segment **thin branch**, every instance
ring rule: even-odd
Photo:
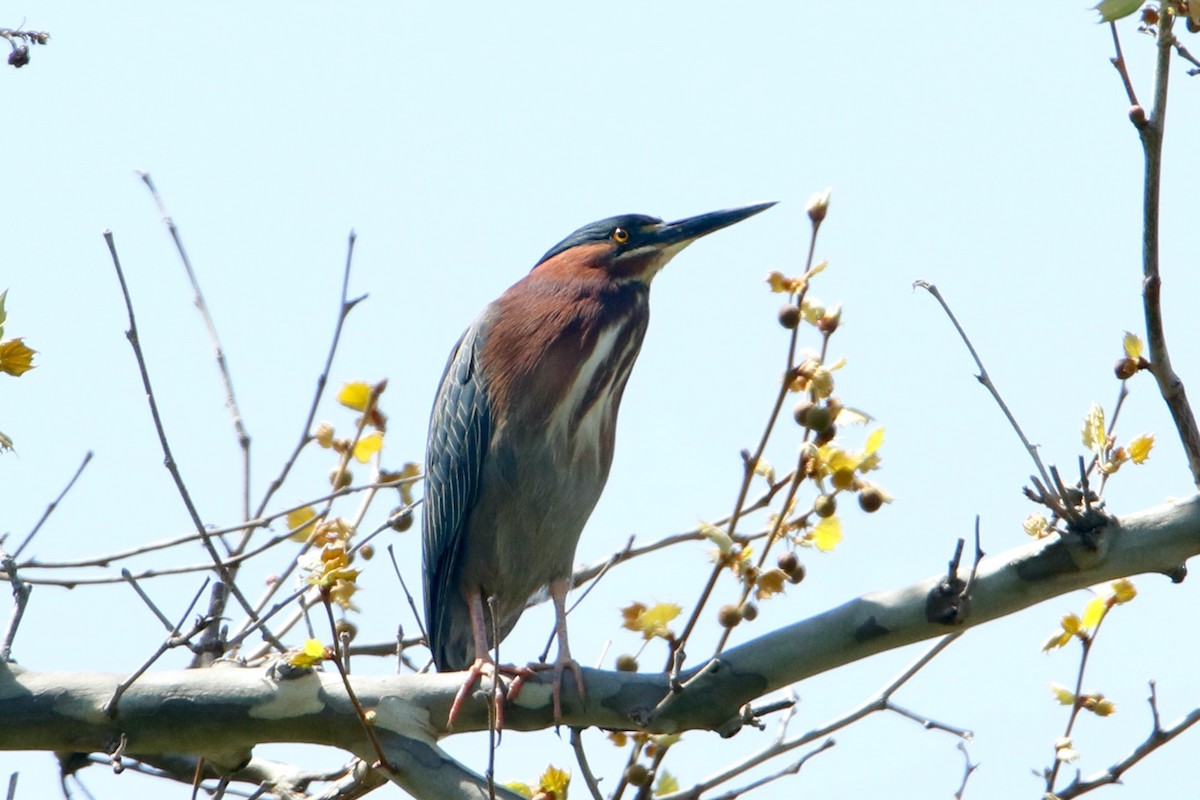
[[[936,286],[924,280],[919,280],[914,283],[914,288],[922,288],[929,292],[942,307],[966,346],[979,371],[975,378],[989,391],[1016,433],[1036,466],[1044,485],[1052,485],[1047,471],[1041,460],[1036,447],[1029,441],[992,381],[981,359],[978,355],[970,339]]]
[[[1102,786],[1119,783],[1122,775],[1148,755],[1200,722],[1200,707],[1193,710],[1167,728],[1160,727],[1157,706],[1155,684],[1151,682],[1151,695],[1149,699],[1153,717],[1153,729],[1147,738],[1124,758],[1103,771],[1085,778],[1078,777],[1069,785],[1054,795],[1059,800],[1070,800]]]
[[[850,712],[813,730],[789,739],[784,738],[783,730],[775,741],[758,751],[710,776],[684,792],[665,796],[655,800],[683,800],[699,796],[717,786],[786,752],[825,738],[873,713],[890,710],[917,721],[925,728],[942,730],[966,740],[973,734],[966,730],[922,717],[901,709],[891,702],[891,697],[906,683],[960,636],[960,631],[941,638],[875,695]]]
[[[331,342],[322,371],[318,377],[316,389],[298,442],[292,453],[285,461],[278,476],[270,483],[254,515],[256,517],[262,516],[271,498],[283,484],[303,449],[310,439],[312,426],[327,382],[346,318],[356,305],[367,298],[365,294],[353,299],[348,299],[348,289],[356,234],[352,229],[349,236],[342,282],[339,310]]]
[[[12,646],[32,590],[30,585],[18,577],[15,565],[11,557],[4,555],[0,561],[3,565],[14,596],[14,608],[0,644],[0,665],[7,664],[11,659]]]
[[[964,758],[964,773],[959,787],[954,796],[955,800],[963,800],[966,791],[966,787],[969,779],[980,764],[971,762],[966,741],[960,741],[957,746]]]
[[[1115,21],[1109,22],[1116,55],[1109,61],[1117,70],[1121,78],[1132,107],[1141,107],[1127,70]]]
[[[1159,16],[1156,40],[1157,51],[1153,106],[1146,124],[1138,126],[1145,157],[1143,207],[1143,302],[1149,352],[1150,370],[1155,377],[1161,394],[1175,423],[1195,484],[1200,488],[1200,432],[1182,381],[1172,368],[1166,341],[1161,295],[1159,236],[1162,153],[1172,48],[1177,42],[1173,33],[1174,15],[1164,10]]]
[[[34,527],[12,554],[13,560],[17,559],[41,528],[50,515],[62,501],[74,485],[93,457],[93,451],[88,451],[77,469],[67,484],[57,497],[49,504]]]
[[[578,727],[571,727],[570,742],[585,783],[588,788],[593,800],[603,800],[603,796],[598,782],[590,767],[583,745],[582,736],[583,729]]]
[[[126,335],[132,346],[146,393],[153,421],[164,455],[164,463],[173,480],[205,548],[212,559],[214,567],[247,614],[254,617],[254,610],[232,579],[230,572],[213,544],[211,536],[207,530],[191,498],[172,454],[150,381],[149,374],[138,336],[135,317],[132,302],[111,231],[105,229],[103,236],[108,246],[117,275],[128,315],[129,328]],[[264,627],[261,635],[281,652],[287,648]]]
[[[167,209],[148,172],[138,171],[139,176],[148,188],[173,241],[194,293],[194,302],[203,320],[216,355],[216,359],[226,395],[226,405],[231,414],[237,440],[242,453],[243,467],[243,519],[249,519],[250,463],[251,438],[246,429],[235,395],[231,375],[215,324],[201,290],[194,270],[185,249],[177,227]]]
[[[191,613],[209,583],[206,579],[181,617],[179,623],[172,626],[132,580],[131,583],[135,589],[151,608],[154,613],[165,623],[168,629],[168,635],[151,656],[127,678],[118,684],[104,709],[104,713],[111,718],[115,718],[118,704],[122,695],[168,650],[189,643],[191,639],[205,631],[209,626],[210,619],[202,618],[197,620],[188,634],[180,636],[183,623]]]

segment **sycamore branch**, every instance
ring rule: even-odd
[[[898,589],[869,594],[726,651],[719,658],[680,674],[683,689],[672,693],[667,674],[635,674],[584,669],[587,697],[581,701],[569,681],[564,687],[563,722],[569,725],[661,732],[708,728],[730,736],[745,723],[744,704],[811,676],[890,649],[979,625],[1073,590],[1132,574],[1159,573],[1180,579],[1187,559],[1200,553],[1200,495],[1122,518],[1102,518],[1085,534],[1048,537],[980,562],[957,624],[949,623],[943,607],[945,576],[937,576]],[[246,764],[254,745],[270,742],[305,742],[339,747],[370,761],[376,758],[338,676],[277,665],[266,670],[230,667],[145,674],[127,689],[109,715],[105,710],[123,675],[79,673],[41,673],[0,666],[0,749],[107,752],[124,740],[129,757],[189,752],[230,773]],[[438,745],[461,675],[353,676],[353,688],[365,708],[372,709],[382,749],[397,773],[386,776],[417,797],[475,798],[487,781],[451,759]],[[535,730],[553,726],[548,675],[529,680],[505,717],[509,730]],[[488,729],[487,686],[468,702],[455,724],[455,733]]]

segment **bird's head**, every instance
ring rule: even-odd
[[[586,272],[601,270],[608,278],[621,282],[631,281],[648,284],[669,260],[690,243],[707,234],[741,221],[774,205],[770,202],[711,212],[667,223],[653,216],[633,214],[611,217],[583,226],[550,249],[539,261],[533,270],[558,271],[582,270]]]

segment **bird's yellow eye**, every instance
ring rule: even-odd
[[[612,232],[611,237],[617,244],[623,244],[629,241],[630,235],[626,229],[617,226]]]

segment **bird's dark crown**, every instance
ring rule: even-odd
[[[576,246],[606,242],[612,243],[618,251],[635,248],[642,244],[642,234],[662,224],[663,220],[653,216],[641,214],[626,214],[606,218],[581,227],[547,251],[536,263],[540,264]],[[623,243],[617,234],[618,228],[626,233],[627,238]]]

